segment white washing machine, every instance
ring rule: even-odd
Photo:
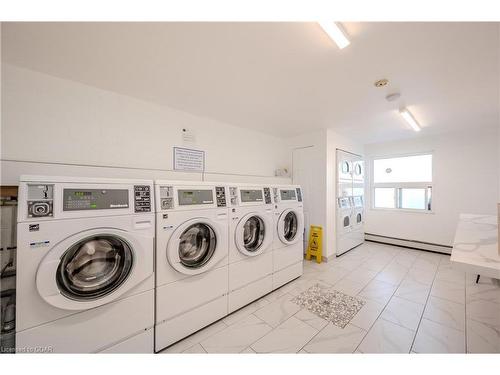
[[[364,207],[363,196],[352,196],[351,199],[352,208],[351,221],[351,229],[349,237],[351,243],[351,247],[356,247],[364,242],[364,213],[365,215]]]
[[[156,203],[156,309],[155,332],[155,351],[159,351],[227,315],[228,307],[228,212],[226,201],[226,186],[200,182],[178,181],[155,181]]]
[[[353,219],[354,221],[352,202],[350,197],[342,197],[337,199],[337,256],[342,254],[356,246],[356,244],[353,240]]]
[[[154,238],[153,181],[29,176],[20,176],[17,236],[17,274],[16,347],[18,352],[72,352],[77,353],[110,352],[153,353],[154,303]]]
[[[273,215],[273,205],[270,187],[230,184],[228,188],[230,198],[229,203],[229,286],[228,309],[230,313],[265,295],[272,291],[273,256],[272,249],[274,232]]]
[[[273,243],[273,290],[296,278],[301,276],[303,272],[303,251],[304,221],[302,195],[301,187],[296,185],[273,186],[273,195],[275,203],[274,210],[274,219],[275,233]]]

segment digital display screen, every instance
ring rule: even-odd
[[[75,191],[74,194],[74,196],[79,197],[87,197],[92,195],[92,192],[88,191]]]
[[[129,208],[129,191],[126,189],[90,189],[86,190],[74,189],[63,189],[63,211],[76,211],[83,210],[106,209],[112,209]]]
[[[212,190],[204,190],[178,189],[178,195],[179,205],[193,205],[212,204],[214,203],[213,192]]]
[[[284,189],[280,190],[280,196],[282,201],[287,200],[296,200],[296,194],[295,190],[282,190]]]
[[[262,190],[240,190],[241,202],[261,202],[263,201],[263,197]]]

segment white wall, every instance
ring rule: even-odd
[[[377,210],[371,209],[371,189],[366,189],[367,197],[366,232],[375,234],[422,241],[444,245],[452,245],[459,213],[496,214],[497,187],[499,179],[498,172],[498,129],[493,127],[485,129],[476,129],[466,132],[449,133],[438,136],[396,142],[365,145],[365,156],[369,160],[375,157],[427,152],[433,152],[433,213],[414,213]]]
[[[290,178],[274,178],[275,169],[290,166],[290,156],[284,140],[261,133],[233,126],[96,88],[6,64],[2,65],[2,127],[1,132],[2,184],[17,184],[18,176],[25,173],[120,177],[199,179],[223,181],[248,181],[274,183],[290,183]],[[196,148],[206,151],[206,174],[172,172],[173,145]],[[182,128],[192,129],[196,137],[196,143],[182,144]]]

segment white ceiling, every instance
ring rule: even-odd
[[[498,120],[499,48],[499,32],[497,23],[344,23],[353,43],[340,51],[315,23],[8,23],[2,29],[2,59],[6,62],[175,108],[235,125],[286,137],[321,128],[332,128],[343,134],[367,143],[439,133],[470,127],[495,125]],[[406,105],[425,129],[418,134],[409,130],[396,111],[399,105]],[[398,104],[385,102],[385,94],[399,90],[403,96]],[[375,88],[372,83],[379,78],[389,78],[390,84],[385,88]]]

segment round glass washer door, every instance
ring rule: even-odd
[[[303,231],[303,216],[299,214],[299,213],[292,209],[286,209],[280,216],[278,223],[278,234],[281,241],[286,244],[291,244],[296,243],[300,239],[300,235]]]
[[[113,292],[126,280],[131,271],[133,264],[133,252],[129,243],[119,236],[103,234],[84,238],[73,245],[62,255],[56,274],[56,282],[61,293],[67,298],[78,301],[92,301],[103,297]]]
[[[94,308],[116,300],[146,279],[154,276],[154,253],[154,238],[152,234],[141,235],[121,229],[108,227],[102,228],[92,228],[61,239],[50,244],[45,255],[38,265],[35,279],[37,291],[41,298],[50,305],[63,310],[84,310]],[[113,226],[113,220],[109,218],[109,224]],[[66,233],[60,233],[61,237]]]
[[[255,256],[261,254],[269,245],[271,241],[271,233],[268,228],[272,228],[271,219],[258,213],[254,212],[246,215],[239,221],[234,233],[236,246],[241,253],[248,256]]]
[[[216,247],[217,240],[213,228],[209,225],[205,223],[195,223],[190,225],[184,230],[180,236],[179,249],[178,247],[180,263],[187,268],[197,269],[203,267],[213,257]]]
[[[179,226],[174,232],[167,245],[167,260],[174,269],[184,274],[191,275],[198,274],[206,271],[212,267],[220,258],[221,253],[219,247],[219,242],[222,241],[217,225],[209,220],[200,218],[190,220]]]

